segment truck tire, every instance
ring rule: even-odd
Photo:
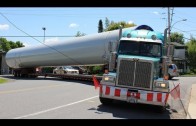
[[[172,80],[173,77],[169,74],[169,80]]]
[[[113,103],[113,99],[103,98],[104,97],[99,97],[100,101],[103,105],[111,105]]]
[[[158,113],[164,113],[166,111],[166,107],[164,106],[157,106],[156,111]]]

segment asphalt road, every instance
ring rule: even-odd
[[[174,118],[186,118],[186,116],[188,113],[188,108],[190,99],[191,91],[192,84],[196,84],[196,77],[176,77],[170,81],[170,89],[171,89],[175,88],[173,87],[179,84],[180,86],[180,99],[174,99],[170,96],[169,100],[168,101],[169,105],[170,103],[170,109],[174,109],[175,114],[171,114],[174,115]]]
[[[175,106],[180,106],[179,102],[173,102],[173,108],[177,108],[177,112],[172,111],[169,109],[162,113],[157,113],[153,106],[147,105],[132,104],[128,104],[123,102],[117,102],[110,106],[105,106],[100,103],[98,96],[99,91],[94,89],[93,82],[78,81],[58,79],[56,78],[44,78],[40,77],[35,79],[21,79],[15,78],[11,76],[0,76],[11,79],[9,82],[4,84],[0,84],[0,118],[3,119],[168,119],[185,118],[182,108]],[[196,77],[188,78],[189,77],[184,78],[180,77],[178,78],[174,78],[175,84],[180,82],[181,88],[184,90],[180,92],[182,92],[183,104],[188,104],[189,100],[188,99],[190,94],[191,84],[196,83]],[[172,101],[170,97],[169,103],[170,105]]]

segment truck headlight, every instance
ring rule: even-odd
[[[168,83],[160,82],[155,82],[155,87],[158,88],[168,88],[169,83],[168,85]]]
[[[161,83],[160,85],[163,89],[164,87],[165,89],[166,85],[165,83]]]
[[[155,86],[159,88],[165,88],[166,86],[166,84],[164,83],[156,83],[156,85]]]
[[[111,76],[104,76],[103,79],[105,82],[115,82],[115,77]]]

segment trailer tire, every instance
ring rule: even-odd
[[[104,97],[99,97],[100,101],[103,105],[111,105],[113,103],[113,99],[103,98]]]
[[[14,73],[14,77],[17,77],[17,73],[15,71]]]

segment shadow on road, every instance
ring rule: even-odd
[[[27,78],[23,77],[15,77],[12,75],[2,75],[4,76],[1,75],[0,77],[6,78],[12,80],[43,80],[58,81],[62,81],[71,82],[83,84],[88,85],[94,86],[93,81],[85,80],[81,80],[69,79],[65,79],[64,77],[64,79],[56,77],[45,77],[47,78],[40,76],[36,78],[31,78],[25,77]]]
[[[117,101],[113,103],[115,104],[109,105],[104,105],[100,104],[98,107],[96,112],[97,114],[112,113],[113,117],[125,119],[170,119],[170,114],[171,114],[168,109],[162,113],[158,112],[157,106],[148,105],[140,104],[132,104],[124,102],[118,101]]]

